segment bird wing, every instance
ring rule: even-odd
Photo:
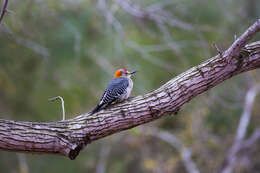
[[[112,79],[107,86],[105,91],[102,96],[100,100],[100,104],[104,104],[113,102],[114,101],[119,98],[120,98],[120,96],[126,92],[126,88],[127,88],[129,84],[128,79],[121,77],[119,78],[112,78]]]

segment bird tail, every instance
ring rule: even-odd
[[[91,112],[91,114],[93,114],[99,111],[103,105],[104,104],[100,104],[96,106]]]

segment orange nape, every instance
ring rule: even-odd
[[[116,71],[114,75],[114,77],[121,77],[122,75],[122,71],[128,72],[127,71],[126,69],[120,69]]]

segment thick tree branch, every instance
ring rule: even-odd
[[[260,19],[254,24],[241,37],[237,39],[233,45],[228,50],[223,52],[221,56],[216,56],[208,60],[197,66],[190,69],[171,80],[159,88],[146,94],[138,96],[122,103],[115,105],[107,110],[103,110],[95,114],[91,115],[87,113],[68,120],[48,123],[26,122],[19,122],[8,120],[0,120],[0,149],[8,151],[17,151],[21,152],[58,154],[66,156],[73,160],[87,144],[91,142],[112,134],[118,132],[155,120],[163,116],[178,112],[181,106],[196,96],[204,92],[237,74],[258,68],[260,68],[260,41],[252,43],[243,47],[243,46],[255,33],[259,31],[260,25]]]

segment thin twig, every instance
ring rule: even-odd
[[[155,11],[152,11],[148,9],[143,9],[139,6],[140,5],[132,2],[133,1],[127,0],[122,1],[118,0],[113,0],[114,4],[115,3],[126,12],[137,18],[146,18],[156,22],[163,23],[167,24],[173,27],[178,27],[185,30],[192,30],[193,28],[194,27],[190,24],[184,22],[173,17],[173,15],[167,11],[160,8]]]
[[[109,8],[106,1],[104,0],[98,0],[98,8],[103,14],[106,19],[107,23],[113,26],[117,32],[119,36],[120,40],[124,40],[125,43],[126,41],[126,46],[127,46],[134,50],[138,52],[143,56],[140,56],[155,65],[168,69],[169,70],[175,69],[177,73],[181,70],[176,70],[177,67],[171,67],[173,66],[166,63],[165,63],[158,58],[151,56],[148,51],[143,50],[141,46],[128,39],[125,33],[121,24],[113,14]],[[127,12],[136,17],[147,16],[144,14],[148,13],[151,14],[154,12],[150,12],[148,11],[146,12],[141,10],[138,4],[131,4],[130,5],[131,1],[125,2],[120,2],[115,0],[115,3],[122,7],[122,9],[126,10]],[[170,39],[170,35],[168,30],[166,26],[167,22],[163,22],[158,18],[153,18],[159,27],[160,26],[159,28],[164,26],[164,30],[162,30],[162,31],[164,35],[163,39],[166,43],[169,48],[174,50],[175,53],[179,55],[180,53],[180,49],[177,43],[175,43]],[[187,61],[183,58],[179,59],[186,65],[187,65]],[[137,15],[136,13],[140,14],[141,16]],[[178,58],[182,56],[177,56]],[[171,18],[173,17],[168,17]]]
[[[124,31],[122,26],[120,22],[115,18],[112,12],[108,9],[106,0],[98,0],[98,8],[103,14],[106,19],[107,23],[108,24],[112,24],[112,25],[114,28],[118,33],[121,39],[124,34]]]
[[[257,128],[254,132],[248,139],[243,142],[242,147],[243,148],[251,148],[253,144],[255,144],[260,138],[260,128]]]
[[[11,10],[7,9],[6,8],[6,12],[10,14],[15,14],[15,12]]]
[[[260,31],[260,19],[258,19],[255,23],[248,28],[240,37],[238,37],[228,49],[226,52],[228,57],[229,57],[229,60],[238,55],[240,51],[256,33]]]
[[[52,101],[61,100],[62,108],[62,113],[63,117],[62,115],[63,119],[62,117],[63,122],[65,119],[65,114],[64,101],[62,97],[60,96],[56,96],[58,97],[54,97],[47,100],[50,101]]]
[[[104,71],[109,74],[112,73],[113,73],[113,71],[115,68],[115,66],[110,63],[107,59],[107,58],[101,55],[99,55],[99,54],[96,50],[92,49],[90,49],[87,53],[87,54],[100,68]]]
[[[7,8],[8,0],[4,0],[3,3],[2,12],[1,10],[0,19],[0,24],[4,16],[7,11]]]
[[[221,51],[218,47],[216,43],[213,43],[213,47],[216,49],[220,56],[221,58],[222,56],[223,51]]]
[[[192,153],[190,149],[186,148],[179,139],[170,133],[165,131],[161,131],[155,135],[157,136],[157,137],[168,143],[172,146],[176,148],[180,154],[187,172],[192,173],[199,173],[199,170],[198,170],[196,165],[193,161],[191,157],[192,157]]]
[[[36,42],[28,39],[26,38],[21,37],[15,34],[8,26],[4,24],[1,31],[7,36],[9,36],[8,38],[12,39],[12,40],[18,44],[19,44],[29,49],[30,49],[39,55],[43,57],[46,63],[49,61],[50,54],[47,48]]]
[[[160,58],[152,56],[152,55],[136,43],[132,41],[128,40],[130,41],[126,41],[126,45],[134,50],[138,52],[143,56],[140,57],[148,61],[152,64],[157,65],[159,67],[176,72],[177,74],[180,70],[181,72],[181,68],[180,68],[176,66],[174,66],[161,60]]]

